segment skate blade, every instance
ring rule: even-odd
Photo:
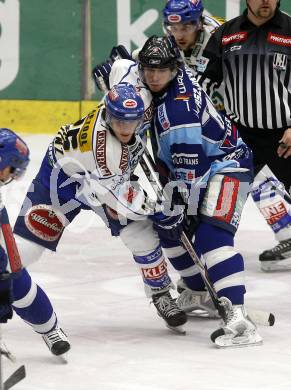
[[[184,310],[189,318],[194,318],[211,319],[218,319],[221,317],[216,313],[210,312],[206,310],[199,309],[195,309],[190,311]]]
[[[284,260],[265,261],[261,261],[261,270],[264,272],[274,272],[290,271],[291,269],[291,258]]]
[[[186,335],[186,332],[182,325],[181,326],[177,326],[175,327],[171,326],[166,323],[166,327],[174,333],[180,335]]]
[[[263,340],[261,336],[257,334],[256,335],[242,336],[238,336],[234,337],[231,335],[225,335],[217,337],[214,342],[216,347],[221,349],[228,348],[241,348],[245,347],[258,346],[263,344]]]

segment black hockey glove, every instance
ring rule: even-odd
[[[10,319],[11,319],[13,314],[12,305],[13,301],[12,286],[13,281],[9,274],[10,273],[3,273],[1,274],[0,275],[0,323],[5,323]]]
[[[161,239],[169,240],[174,241],[178,241],[180,240],[183,229],[184,214],[182,208],[180,208],[180,212],[176,215],[171,216],[167,216],[161,212],[155,214],[149,217],[153,222],[153,228],[158,234]]]
[[[110,89],[109,81],[109,77],[111,70],[112,66],[112,62],[110,60],[97,65],[93,68],[92,75],[98,89],[103,93]]]
[[[124,59],[133,60],[132,57],[125,47],[122,45],[117,45],[119,46],[114,46],[111,51],[110,56],[111,61],[113,62],[118,59]]]

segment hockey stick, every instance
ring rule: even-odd
[[[20,381],[26,377],[25,365],[22,365],[4,382],[4,389],[2,390],[8,390]]]
[[[232,303],[227,298],[223,297],[219,298],[209,277],[206,269],[201,259],[195,251],[185,232],[182,231],[181,240],[185,248],[199,269],[203,280],[215,307],[223,320],[226,320],[226,311],[230,309]],[[145,148],[145,152],[141,158],[140,164],[148,180],[157,196],[160,201],[165,200],[170,200],[169,196],[166,192],[160,181],[159,177],[155,169],[155,164],[147,148]],[[248,314],[252,321],[256,322],[258,324],[266,326],[274,326],[275,318],[272,313],[261,311],[254,311],[248,310]]]

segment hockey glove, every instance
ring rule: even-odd
[[[110,54],[110,58],[112,61],[113,62],[118,59],[124,59],[133,60],[132,57],[125,47],[123,45],[119,45],[113,47]]]
[[[161,239],[169,240],[174,241],[178,241],[180,240],[183,229],[184,213],[182,212],[177,215],[173,216],[167,216],[161,212],[155,214],[149,217],[153,222],[153,228],[158,234]]]
[[[6,323],[8,320],[12,318],[13,313],[12,306],[13,299],[12,288],[12,280],[9,274],[10,273],[3,273],[1,274],[0,275],[0,323]]]
[[[92,72],[92,75],[97,87],[101,92],[105,92],[110,89],[109,78],[112,66],[112,62],[109,60],[107,61],[102,63],[95,66]]]

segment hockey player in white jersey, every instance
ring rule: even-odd
[[[124,83],[111,89],[106,96],[105,102],[82,119],[73,124],[62,126],[49,146],[38,173],[28,191],[20,213],[16,221],[14,231],[19,250],[24,266],[37,261],[41,256],[45,249],[55,251],[65,229],[82,210],[92,210],[99,215],[111,230],[112,235],[119,235],[126,245],[130,245],[134,258],[140,269],[148,295],[152,298],[159,314],[169,327],[178,327],[186,322],[186,314],[178,308],[169,291],[172,285],[157,235],[153,229],[153,224],[157,224],[161,229],[170,227],[174,231],[179,228],[180,215],[169,217],[160,212],[153,214],[154,208],[137,182],[131,180],[131,176],[143,151],[143,145],[136,134],[143,125],[144,111],[143,101],[132,85]],[[21,281],[22,287],[14,303],[15,310],[23,319],[31,324],[34,329],[42,335],[52,353],[59,354],[64,352],[55,346],[56,341],[64,341],[69,348],[69,343],[64,333],[60,331],[57,319],[50,303],[42,306],[39,297],[39,291],[25,273]],[[140,231],[139,240],[132,242],[132,232]]]

